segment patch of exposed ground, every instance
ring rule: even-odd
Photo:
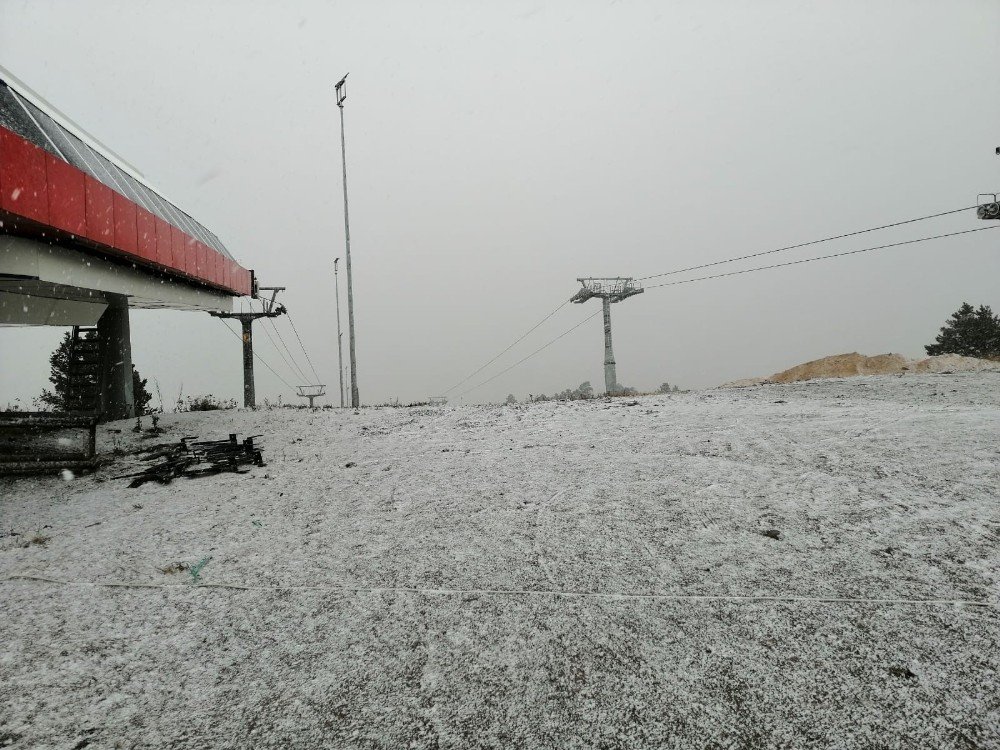
[[[868,356],[855,353],[834,355],[804,363],[767,377],[742,379],[725,384],[721,387],[743,387],[768,383],[787,383],[824,378],[836,378],[869,375],[897,375],[905,373],[927,373],[1000,372],[1000,362],[952,354],[940,355],[919,359],[909,359],[899,354],[887,354]]]

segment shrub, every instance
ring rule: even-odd
[[[211,394],[206,395],[189,397],[183,402],[178,401],[178,411],[194,412],[201,411],[224,410],[236,408],[237,404],[235,399],[222,400],[217,398]]]

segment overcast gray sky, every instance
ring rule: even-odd
[[[1000,4],[993,0],[743,2],[68,2],[0,0],[0,62],[144,173],[150,181],[212,230],[264,284],[288,286],[285,301],[325,382],[336,383],[332,260],[344,253],[338,122],[332,84],[350,70],[346,119],[360,386],[364,403],[441,393],[485,362],[575,292],[579,275],[646,275],[974,204],[977,192],[1000,190],[1000,104],[994,79],[1000,67]],[[1000,232],[985,233],[737,277],[654,290],[612,308],[620,382],[650,390],[665,380],[692,388],[773,372],[812,358],[843,352],[918,354],[962,300],[1000,307]],[[132,314],[133,359],[170,402],[178,393],[241,397],[240,343],[204,312],[137,311]],[[523,365],[464,398],[488,401],[603,381],[601,323],[597,317]],[[0,404],[34,395],[46,384],[48,357],[60,330],[4,328],[0,330]],[[771,263],[980,226],[973,212],[774,256]],[[599,308],[596,301],[566,307],[517,348],[453,395],[523,357]],[[290,384],[298,382],[259,330],[257,350]],[[258,366],[258,398],[291,395],[272,374]]]

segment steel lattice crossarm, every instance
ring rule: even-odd
[[[594,297],[605,299],[612,303],[619,302],[630,297],[644,292],[641,286],[631,277],[588,277],[577,279],[583,287],[569,300],[574,303],[582,303]]]

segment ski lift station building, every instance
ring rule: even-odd
[[[42,325],[96,327],[106,365],[101,375],[101,411],[106,419],[133,417],[128,308],[157,308],[231,312],[234,297],[253,294],[253,273],[239,264],[215,234],[149,184],[139,172],[0,67],[0,326]]]

